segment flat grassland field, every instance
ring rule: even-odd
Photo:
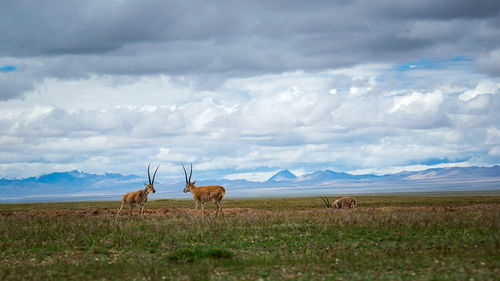
[[[357,196],[358,208],[351,210],[327,210],[319,197],[268,199],[238,199],[224,200],[224,217],[216,219],[212,202],[207,204],[205,218],[193,209],[194,203],[190,200],[156,200],[147,203],[144,216],[123,214],[115,221],[119,202],[101,202],[0,204],[0,280],[288,280],[498,280],[500,273],[500,192],[493,191],[486,194],[424,194]]]

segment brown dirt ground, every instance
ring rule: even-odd
[[[116,216],[118,209],[96,209],[87,208],[83,209],[42,209],[19,211],[6,211],[0,212],[0,216],[36,217],[49,217],[72,216],[80,217],[89,216]],[[201,211],[197,211],[191,208],[158,208],[154,209],[144,209],[144,216],[162,216],[197,215],[201,215]],[[224,215],[235,216],[243,216],[262,215],[271,214],[275,212],[264,210],[260,210],[248,208],[228,208],[223,210]],[[129,210],[124,208],[120,216],[125,217],[129,216]],[[205,210],[205,215],[215,215],[215,210]],[[137,208],[135,208],[133,213],[136,217],[138,214]]]
[[[273,211],[248,208],[226,208],[223,210],[224,216],[246,216],[286,214],[294,213],[299,214],[309,214],[331,212],[361,212],[365,213],[382,212],[406,212],[427,211],[436,212],[451,211],[480,210],[495,209],[500,210],[500,204],[477,204],[475,205],[450,207],[448,206],[429,206],[407,207],[391,207],[393,206],[370,208],[358,208],[353,210],[323,209],[317,210],[289,211]],[[6,217],[10,216],[21,217],[51,217],[72,216],[76,217],[95,216],[116,216],[118,209],[98,209],[86,208],[84,209],[42,209],[18,211],[0,211],[0,217]],[[201,215],[201,212],[191,208],[158,208],[154,209],[144,209],[144,216],[162,216],[160,217],[192,215],[191,216]],[[215,215],[215,210],[205,210],[206,215],[211,216]],[[129,216],[128,212],[125,208],[120,217],[125,217]],[[138,215],[137,209],[134,209],[134,216]]]

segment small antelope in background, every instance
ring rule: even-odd
[[[335,200],[332,205],[329,200],[326,196],[320,196],[324,203],[327,208],[335,208],[339,209],[346,208],[350,209],[351,208],[355,208],[357,205],[357,200],[353,198],[349,197],[345,197]]]
[[[148,166],[148,178],[149,182],[148,184],[144,183],[144,189],[131,192],[124,194],[121,201],[121,206],[116,217],[116,221],[117,220],[123,208],[124,204],[129,204],[130,208],[130,215],[132,215],[133,209],[136,204],[142,209],[139,210],[139,214],[143,215],[144,206],[147,201],[147,197],[150,192],[155,193],[156,191],[154,187],[154,182],[156,173],[160,165],[156,168],[151,181],[150,172],[150,163]]]
[[[185,175],[185,187],[183,190],[184,193],[191,192],[196,204],[196,210],[198,210],[201,203],[201,208],[202,214],[204,217],[204,203],[209,201],[213,201],[216,205],[216,217],[219,213],[222,217],[222,206],[221,201],[225,195],[225,190],[223,186],[216,185],[206,186],[195,186],[196,181],[191,182],[192,170],[192,162],[191,167],[190,173],[188,178],[186,170],[182,164]]]

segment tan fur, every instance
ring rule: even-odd
[[[144,189],[131,192],[124,194],[121,201],[121,206],[117,214],[116,219],[117,220],[122,210],[124,205],[127,204],[130,206],[130,215],[134,214],[133,213],[133,208],[137,205],[140,207],[139,214],[142,215],[144,211],[144,206],[147,201],[147,197],[149,193],[155,193],[156,191],[154,187],[154,183],[157,170],[158,172],[159,165],[156,169],[153,175],[153,177],[151,180],[150,173],[150,163],[148,166],[148,179],[149,183],[144,185]]]
[[[186,192],[191,192],[192,196],[195,201],[197,211],[201,203],[201,208],[202,214],[204,217],[204,203],[209,201],[213,201],[216,205],[216,216],[220,214],[222,217],[222,206],[221,202],[225,194],[225,190],[223,186],[216,185],[206,186],[202,186],[196,187],[195,182],[191,183],[187,183],[183,191]]]
[[[195,185],[196,181],[191,182],[192,172],[192,162],[189,175],[189,177],[183,164],[182,167],[184,171],[185,177],[185,187],[183,190],[184,193],[191,192],[192,196],[195,201],[196,210],[198,210],[201,203],[201,210],[204,217],[204,203],[209,201],[213,201],[216,205],[216,216],[220,214],[222,217],[222,206],[221,201],[225,195],[225,191],[224,187],[217,185],[206,186],[202,186],[196,187]]]
[[[122,196],[121,205],[116,218],[117,219],[119,215],[120,215],[124,205],[127,204],[130,206],[130,214],[131,216],[133,212],[133,208],[137,205],[142,209],[139,210],[139,214],[142,215],[144,211],[144,206],[147,201],[147,197],[150,192],[155,192],[154,186],[150,184],[145,184],[145,188],[141,190],[139,190],[132,192],[127,193]]]
[[[332,206],[333,207],[339,209],[346,208],[350,209],[351,208],[355,208],[357,205],[357,200],[353,198],[349,197],[345,197],[335,200]]]

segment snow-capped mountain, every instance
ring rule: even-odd
[[[328,170],[318,171],[298,177],[288,170],[283,170],[277,173],[264,182],[256,182],[245,180],[198,180],[199,185],[219,184],[226,186],[227,197],[293,196],[328,194],[341,194],[395,192],[463,191],[500,190],[500,165],[491,167],[461,167],[430,169],[422,171],[408,172],[378,176],[370,174],[364,175],[355,175]],[[99,175],[73,170],[74,171],[50,173],[22,179],[0,179],[0,202],[58,201],[101,200],[118,200],[123,193],[140,189],[147,178],[134,175],[125,175],[108,173]],[[190,198],[181,191],[184,186],[183,179],[165,182],[155,181],[157,192],[151,199],[166,198]]]
[[[275,174],[266,181],[269,182],[288,181],[292,181],[297,179],[297,176],[295,175],[291,172],[287,170],[283,170]]]
[[[299,180],[304,181],[318,181],[341,180],[349,180],[358,179],[373,178],[378,176],[372,174],[360,175],[354,175],[347,173],[340,172],[336,172],[329,170],[324,170],[322,171],[316,171],[312,173],[304,175],[303,176],[299,178]]]

